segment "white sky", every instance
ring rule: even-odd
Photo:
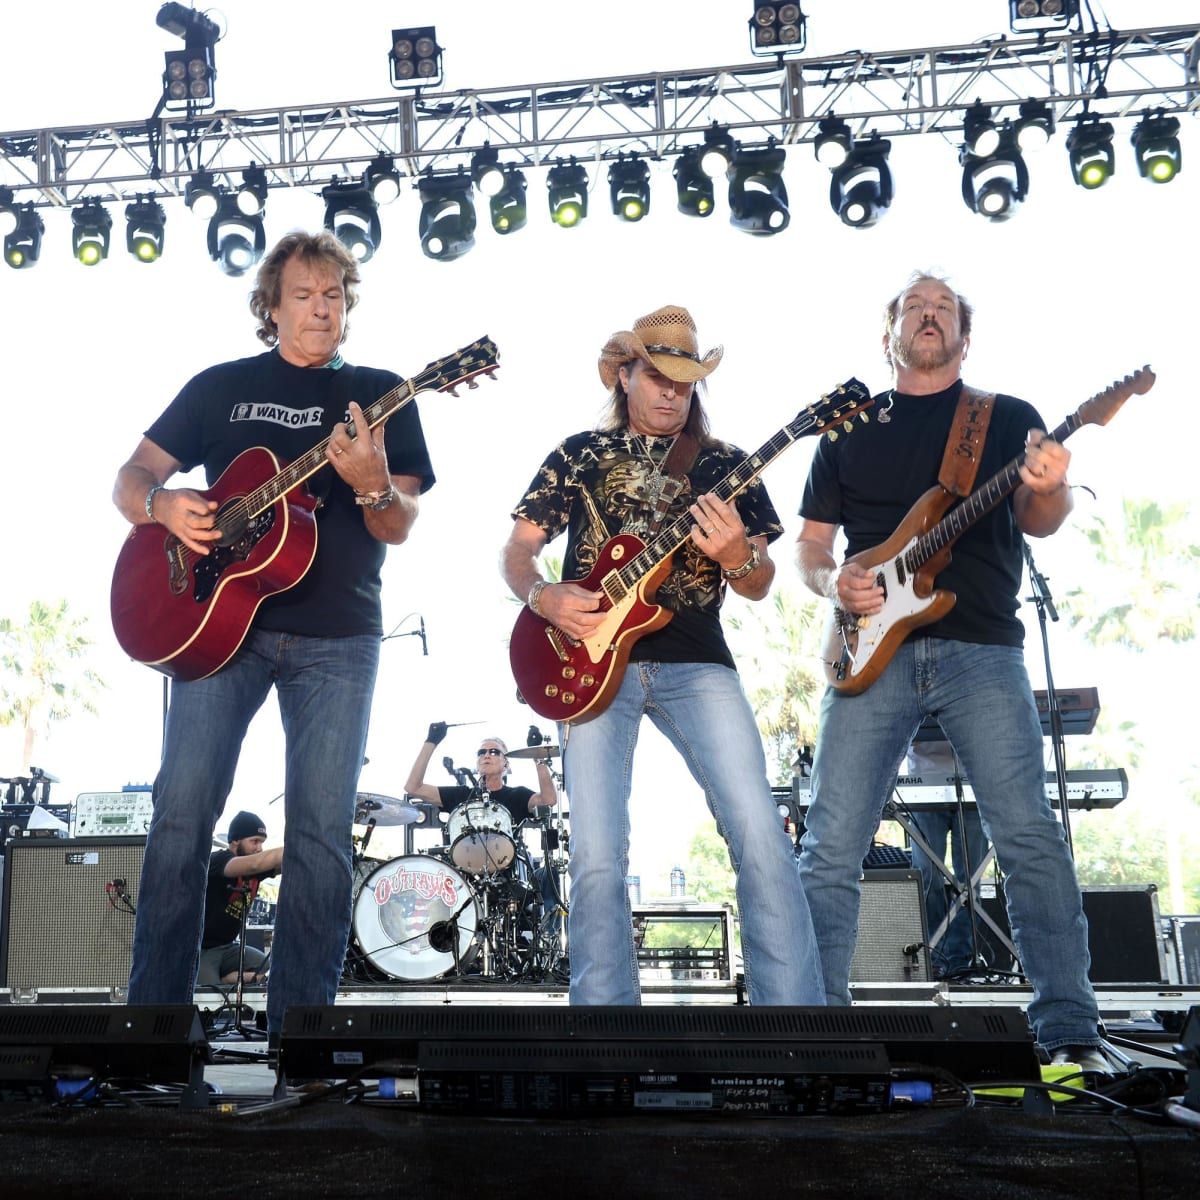
[[[723,196],[713,217],[701,223],[676,213],[669,163],[652,168],[653,210],[640,225],[624,225],[609,213],[605,185],[594,188],[591,216],[576,230],[554,228],[545,212],[542,173],[529,171],[529,227],[506,239],[493,234],[481,205],[476,249],[454,264],[433,263],[419,252],[415,193],[383,210],[383,245],[367,267],[346,356],[407,374],[487,332],[501,347],[500,378],[458,398],[431,396],[419,405],[439,480],[407,545],[391,550],[385,570],[385,629],[414,612],[425,615],[431,654],[414,637],[385,644],[362,789],[397,795],[429,720],[484,722],[452,734],[442,749],[464,764],[485,732],[522,744],[531,714],[515,703],[505,646],[515,611],[495,567],[513,505],[546,452],[563,436],[592,424],[605,398],[593,364],[606,335],[665,302],[686,304],[696,314],[703,348],[723,342],[727,353],[709,394],[716,432],[751,450],[819,394],[854,373],[877,389],[888,381],[879,346],[880,307],[913,267],[944,268],[978,308],[968,378],[1031,399],[1051,426],[1112,380],[1150,361],[1160,376],[1154,392],[1130,402],[1108,430],[1084,429],[1073,442],[1073,478],[1097,491],[1100,511],[1115,513],[1123,493],[1176,501],[1194,495],[1195,295],[1200,148],[1195,119],[1183,121],[1184,172],[1166,188],[1139,179],[1128,144],[1130,121],[1117,124],[1117,175],[1096,194],[1072,185],[1061,133],[1031,164],[1031,198],[1011,222],[993,226],[964,208],[955,147],[937,136],[896,139],[891,160],[897,191],[891,212],[871,231],[844,228],[828,206],[828,174],[804,147],[790,151],[785,172],[793,223],[781,236],[756,240],[729,228]],[[169,202],[164,259],[146,267],[124,253],[122,213],[115,211],[112,257],[91,271],[72,261],[68,212],[47,212],[41,262],[30,272],[0,271],[0,346],[8,449],[0,476],[0,613],[20,618],[31,598],[66,596],[97,642],[94,665],[109,683],[99,718],[78,716],[39,742],[33,762],[60,777],[54,801],[154,777],[159,749],[161,676],[124,658],[110,635],[107,588],[125,524],[108,500],[114,473],[148,424],[194,371],[259,349],[245,302],[251,278],[228,279],[206,258],[203,223]],[[389,97],[385,58],[393,26],[434,22],[446,51],[446,89],[565,80],[748,61],[747,2],[555,4],[284,3],[226,0],[227,36],[217,47],[218,105],[231,109]],[[163,51],[180,44],[155,26],[156,0],[60,1],[27,11],[0,78],[0,131],[146,118],[157,100]],[[808,0],[810,54],[948,44],[1005,31],[1005,0],[933,0],[920,5]],[[666,875],[706,816],[698,789],[647,723],[635,775],[633,872],[643,875],[643,895],[666,894]],[[272,699],[251,731],[227,812],[249,806],[282,833],[282,741]],[[1122,677],[1058,625],[1053,632],[1059,685],[1095,684],[1112,704],[1176,698],[1164,678]],[[811,445],[791,450],[765,477],[788,531],[774,550],[781,582],[795,585],[790,548]],[[296,226],[318,227],[324,209],[315,193],[271,191],[267,208],[268,242]],[[1104,8],[1118,28],[1194,20],[1194,2],[1111,0]],[[1038,564],[1061,595],[1088,569],[1070,533],[1036,547]],[[19,743],[0,730],[0,775],[17,772]],[[1029,644],[1031,672],[1042,673],[1037,634]],[[534,785],[533,769],[520,764],[513,781]]]

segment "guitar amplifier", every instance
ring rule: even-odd
[[[932,978],[927,940],[922,881],[918,870],[867,870],[861,885],[858,938],[850,970],[850,982],[927,982]]]

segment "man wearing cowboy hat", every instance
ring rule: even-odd
[[[567,531],[564,579],[586,577],[609,539],[622,532],[646,539],[686,512],[695,523],[657,590],[656,601],[672,614],[668,623],[634,642],[620,686],[602,713],[562,730],[566,790],[571,797],[573,845],[569,926],[572,1004],[637,1004],[640,997],[626,876],[629,845],[628,803],[632,759],[642,715],[646,715],[679,751],[700,787],[728,845],[734,868],[750,999],[755,1004],[824,1004],[824,995],[812,927],[791,847],[770,794],[760,736],[724,638],[718,612],[727,586],[751,600],[764,598],[776,571],[766,549],[782,528],[762,484],[750,484],[732,504],[720,501],[712,490],[746,456],[712,436],[697,387],[722,361],[720,347],[700,356],[694,321],[686,309],[666,305],[609,338],[600,355],[599,374],[610,395],[610,409],[600,428],[569,437],[548,455],[514,512],[514,527],[503,553],[503,574],[512,591],[541,617],[577,640],[587,636],[603,621],[602,594],[570,582],[551,584],[540,577],[537,558],[549,540]]]

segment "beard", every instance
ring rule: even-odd
[[[924,371],[939,370],[954,361],[962,353],[963,343],[961,338],[951,344],[939,330],[940,344],[932,345],[918,344],[918,339],[924,331],[922,327],[908,342],[894,334],[890,343],[890,351],[893,361],[906,369]]]

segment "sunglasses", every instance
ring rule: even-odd
[[[482,748],[477,751],[477,757],[490,756],[504,756],[504,751],[497,748],[487,747],[489,748]]]

